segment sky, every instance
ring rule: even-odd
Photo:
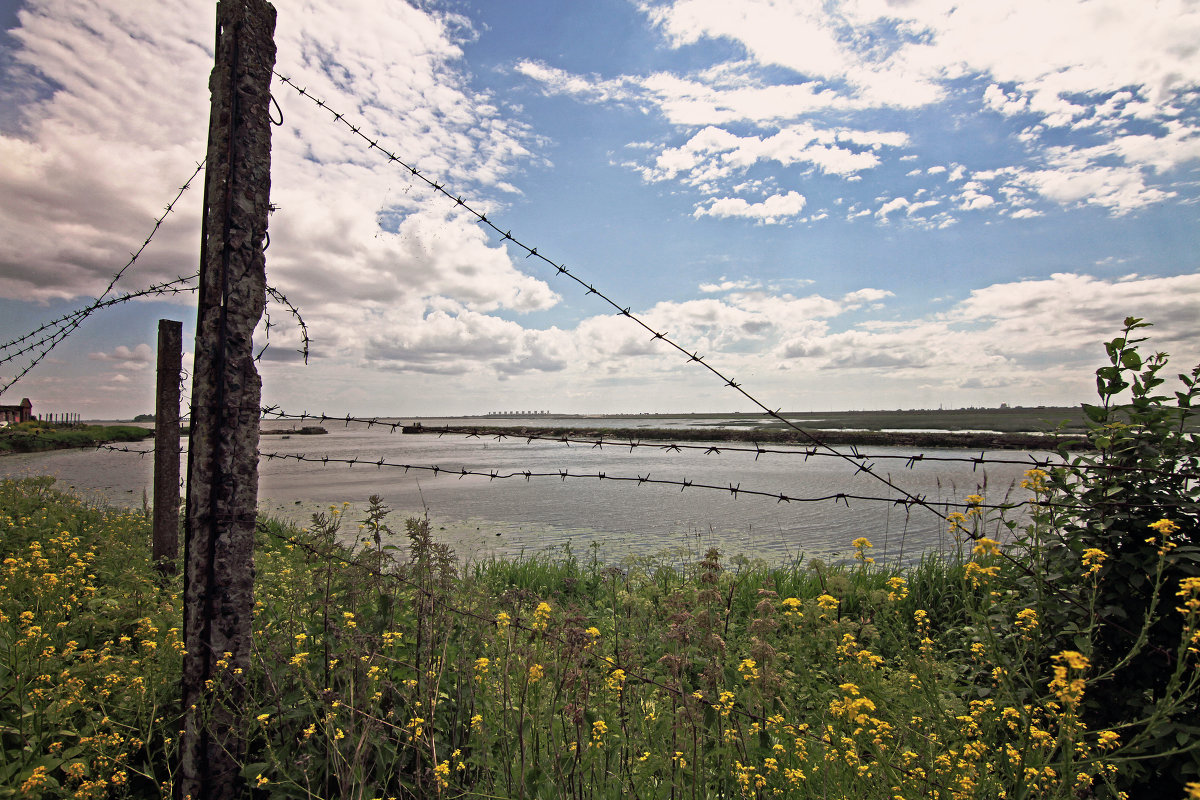
[[[1200,362],[1200,9],[1195,0],[738,0],[475,1],[296,0],[278,3],[277,68],[447,190],[738,383],[767,407],[792,411],[1076,404],[1094,399],[1094,372],[1127,315],[1153,321],[1145,349],[1170,353],[1172,375]],[[532,259],[375,152],[278,79],[271,88],[284,124],[274,128],[267,281],[300,309],[312,343],[307,365],[298,354],[300,331],[280,304],[267,305],[272,325],[261,365],[265,402],[289,412],[401,416],[462,415],[514,410],[590,413],[754,411],[756,406],[539,259]],[[0,341],[9,342],[101,295],[205,155],[215,12],[211,0],[0,0]],[[136,300],[97,312],[0,398],[0,403],[31,397],[35,410],[108,420],[153,411],[157,319],[183,320],[187,367],[194,337],[194,294]],[[201,175],[114,288],[131,292],[198,270]],[[1,385],[29,363],[26,355],[0,364]]]

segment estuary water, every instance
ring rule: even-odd
[[[796,558],[849,556],[852,540],[863,535],[875,544],[870,554],[879,561],[911,561],[927,550],[946,550],[955,546],[942,521],[926,509],[887,502],[902,497],[897,491],[843,459],[826,456],[805,457],[804,448],[771,445],[788,454],[735,452],[738,443],[715,443],[721,451],[576,445],[511,438],[394,433],[385,427],[325,422],[326,435],[263,435],[260,446],[259,510],[305,526],[316,512],[337,508],[346,532],[355,534],[369,497],[377,494],[392,511],[387,521],[401,534],[407,517],[428,515],[436,538],[449,544],[463,560],[529,554],[566,546],[582,557],[593,547],[604,562],[617,563],[630,556],[653,556],[672,561],[693,560],[712,546],[728,557],[740,555],[779,564]],[[152,490],[152,456],[88,449],[0,457],[0,476],[55,474],[60,488],[72,488],[108,504],[140,507]],[[976,493],[992,501],[1025,499],[1019,483],[1027,465],[904,460],[913,453],[893,448],[870,448],[872,471],[910,493],[933,501],[954,502]],[[840,493],[882,498],[878,500],[796,502],[746,495],[747,489],[807,499]],[[690,488],[584,477],[560,477],[564,473],[693,483]],[[486,418],[421,421],[426,425],[503,425],[503,420]],[[996,450],[990,457],[1031,461],[1046,454]],[[925,450],[925,456],[976,457],[979,451]],[[328,463],[271,458],[271,453],[332,460]],[[529,471],[554,477],[487,477]],[[700,484],[740,488],[737,492],[698,488]],[[263,430],[287,428],[292,424],[266,421]],[[615,427],[636,427],[625,417],[608,423]],[[543,426],[551,421],[536,417],[518,422]],[[379,460],[418,468],[375,466]],[[666,428],[661,417],[642,424]],[[359,459],[353,467],[333,459]]]

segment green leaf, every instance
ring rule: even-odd
[[[1133,370],[1137,370],[1141,368],[1142,364],[1142,359],[1136,350],[1126,350],[1121,355],[1120,362],[1123,367]]]

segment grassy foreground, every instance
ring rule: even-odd
[[[874,567],[867,538],[855,539],[852,563],[769,568],[709,552],[683,571],[645,558],[614,568],[569,554],[460,566],[420,520],[404,523],[397,551],[385,508],[375,504],[364,521],[344,522],[335,507],[303,532],[268,520],[261,525],[256,560],[255,651],[250,674],[229,676],[248,685],[249,702],[238,708],[250,743],[243,771],[248,794],[258,797],[819,798],[991,798],[1115,796],[1128,767],[1146,756],[1144,726],[1089,730],[1079,711],[1095,681],[1084,630],[1067,649],[1045,623],[1053,595],[1041,605],[1020,587],[1027,578],[991,538],[899,573]],[[50,477],[0,482],[0,797],[170,797],[180,717],[180,581],[160,584],[149,562],[149,524],[140,512],[98,509],[54,489]],[[1167,719],[1196,694],[1200,579],[1171,588],[1182,625],[1176,682],[1153,713]],[[982,512],[951,520],[960,532],[982,530]],[[214,681],[211,704],[222,703],[222,681]]]

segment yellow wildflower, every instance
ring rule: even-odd
[[[1086,548],[1082,555],[1082,564],[1086,568],[1085,576],[1092,576],[1098,573],[1107,557],[1107,555],[1104,551],[1097,548]]]

